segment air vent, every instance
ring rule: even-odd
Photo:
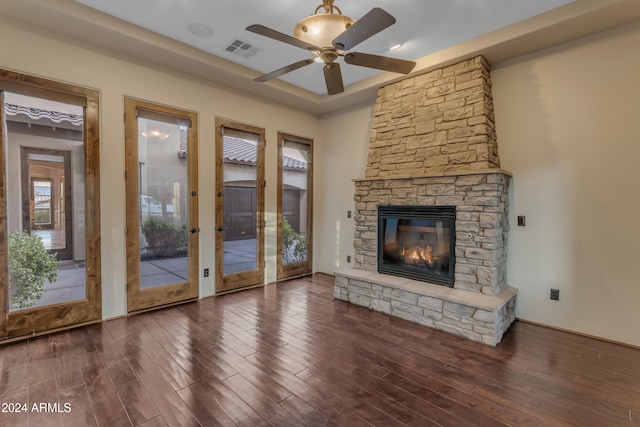
[[[243,41],[239,39],[234,39],[223,49],[227,52],[247,58],[252,56],[259,51],[259,49],[247,42]]]

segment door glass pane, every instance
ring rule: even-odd
[[[257,160],[259,135],[224,128],[223,146],[224,157],[223,164],[224,190],[224,275],[255,270],[257,269],[257,202]]]
[[[187,171],[186,149],[187,145],[187,128],[183,126],[144,118],[138,118],[138,167],[140,242],[140,289],[188,281],[188,256]]]
[[[32,227],[48,227],[53,224],[52,215],[52,192],[51,180],[34,178],[32,180],[32,193],[34,209],[32,216]],[[33,165],[30,158],[30,167],[33,167]]]
[[[84,118],[83,107],[5,92],[5,111],[7,135],[7,200],[9,271],[9,311],[86,299],[85,262],[85,229],[84,206],[85,202],[83,124]],[[70,189],[71,195],[65,194],[65,188]]]
[[[308,217],[308,177],[309,145],[293,141],[285,140],[282,149],[282,241],[282,261],[283,265],[307,260],[308,249],[307,245],[308,227],[307,221]]]

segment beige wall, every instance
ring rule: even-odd
[[[108,318],[125,314],[125,243],[124,236],[125,214],[124,173],[124,97],[129,96],[192,111],[199,112],[199,161],[200,273],[205,268],[212,269],[209,278],[200,277],[200,296],[212,295],[214,291],[214,246],[208,242],[214,242],[214,198],[215,178],[214,121],[216,116],[266,128],[266,208],[267,214],[266,253],[267,259],[266,282],[274,281],[276,276],[276,223],[277,131],[313,139],[318,146],[322,144],[320,122],[313,116],[291,109],[236,94],[218,87],[213,87],[156,70],[152,67],[112,57],[57,40],[50,35],[42,36],[11,21],[0,17],[0,67],[93,88],[100,89],[101,160],[102,266],[103,318]]]
[[[511,206],[511,226],[508,273],[511,285],[519,288],[518,305],[520,318],[640,346],[640,277],[638,272],[640,231],[637,221],[640,210],[640,181],[637,164],[640,159],[640,83],[640,56],[636,53],[640,44],[640,25],[636,24],[494,67],[492,74],[498,145],[503,168],[514,173]],[[549,288],[560,289],[560,300],[556,302],[549,299]],[[526,215],[527,224],[524,228],[516,226],[516,215]]]
[[[354,252],[353,244],[354,234],[354,223],[353,216],[355,212],[354,195],[355,186],[353,179],[364,177],[375,99],[369,104],[324,117],[322,121],[325,144],[315,145],[314,172],[316,184],[314,211],[314,254],[320,254],[316,264],[316,270],[332,274],[337,268],[352,267]],[[349,209],[352,213],[352,218],[346,217]],[[351,256],[351,263],[347,263],[347,256]]]

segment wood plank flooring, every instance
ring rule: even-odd
[[[640,351],[517,321],[496,349],[332,299],[333,277],[318,275],[204,300],[0,346],[0,426],[12,426],[384,426],[640,426]],[[16,414],[16,408],[27,410]]]

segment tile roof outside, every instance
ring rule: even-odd
[[[224,158],[225,162],[239,164],[252,165],[256,165],[256,154],[255,145],[253,142],[231,137],[225,137],[224,150]],[[285,169],[303,170],[307,170],[307,163],[303,161],[284,155],[283,158],[283,165]]]
[[[29,107],[5,103],[5,112],[8,117],[14,117],[23,116],[33,121],[39,121],[37,120],[47,119],[56,124],[60,124],[66,122],[74,126],[82,126],[84,116],[72,114]]]

